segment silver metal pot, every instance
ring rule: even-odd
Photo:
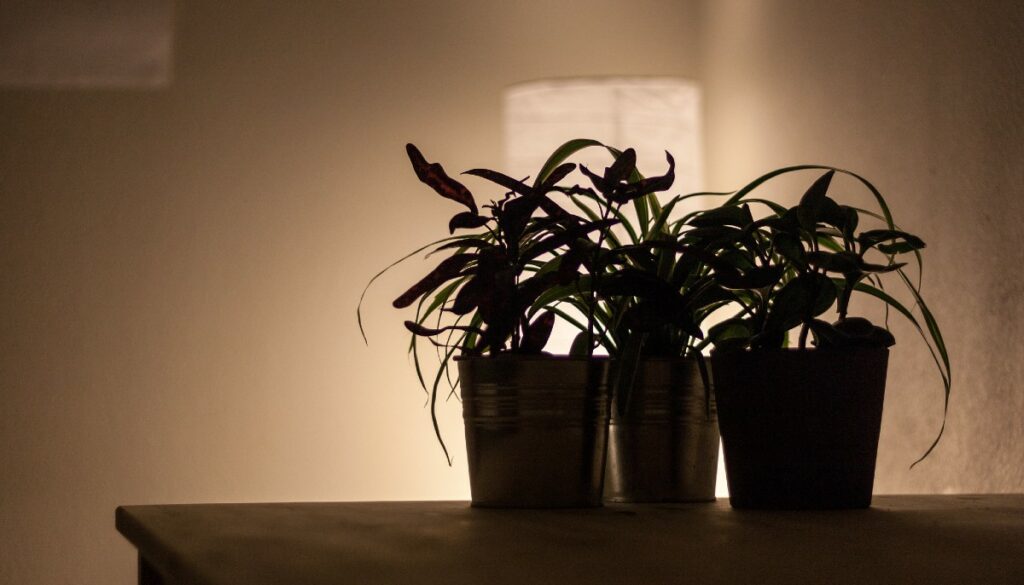
[[[608,458],[605,483],[605,500],[612,502],[695,502],[714,501],[719,443],[716,406],[713,395],[703,381],[696,359],[647,359],[638,364],[636,380],[625,406],[618,399],[613,405],[610,420]]]
[[[472,501],[473,506],[546,508],[569,507],[595,507],[601,505],[607,437],[609,402],[608,359],[534,356],[501,356],[492,358],[458,358]]]

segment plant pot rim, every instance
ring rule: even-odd
[[[746,355],[787,354],[793,355],[800,354],[804,355],[821,354],[829,354],[833,355],[851,353],[864,353],[868,352],[885,353],[889,353],[889,348],[885,347],[878,348],[872,347],[848,347],[846,348],[787,348],[755,349],[747,349],[723,352],[716,349],[711,351],[711,356]]]
[[[690,356],[676,356],[672,357],[656,356],[647,357],[641,356],[639,360],[640,363],[647,362],[674,362],[697,361],[697,358]],[[704,356],[706,360],[708,356]],[[617,360],[621,358],[613,358]]]
[[[472,356],[460,355],[453,358],[456,362],[463,361],[527,361],[550,362],[581,362],[594,361],[598,362],[611,360],[610,356],[574,356],[564,355],[503,353],[498,355],[478,356]]]

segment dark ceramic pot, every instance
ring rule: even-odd
[[[733,508],[802,509],[864,508],[870,506],[885,386],[888,349],[824,350],[783,350],[713,353],[712,368],[731,504]]]
[[[472,506],[487,507],[543,508],[594,507],[601,506],[609,413],[608,360],[604,358],[576,358],[532,356],[502,356],[495,358],[463,358],[458,360],[472,501]]]
[[[719,445],[719,435],[714,397],[705,383],[696,359],[648,359],[639,363],[635,383],[625,402],[619,400],[613,401],[609,430],[608,462],[605,479],[605,500],[612,502],[697,502],[714,501]]]

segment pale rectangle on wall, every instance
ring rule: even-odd
[[[159,88],[169,84],[172,76],[173,0],[54,0],[41,2],[32,0],[5,0],[0,6],[0,86],[35,88]]]

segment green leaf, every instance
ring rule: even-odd
[[[909,278],[902,270],[898,270],[899,275],[913,295],[917,306],[920,310],[928,331],[942,361],[944,374],[940,368],[945,384],[945,393],[943,419],[942,426],[934,442],[920,459],[913,464],[915,465],[928,456],[938,443],[944,431],[948,409],[951,386],[951,371],[949,358],[945,343],[937,322],[922,297]]]
[[[698,227],[710,227],[733,226],[739,228],[743,228],[752,223],[753,219],[748,205],[729,205],[715,208],[702,212],[690,219],[689,224]]]
[[[890,210],[884,198],[875,186],[865,178],[854,172],[824,165],[795,165],[774,170],[755,179],[742,188],[735,192],[725,204],[733,204],[743,199],[750,193],[771,179],[790,173],[807,170],[822,170],[839,172],[855,178],[871,192],[882,213],[883,218],[889,228],[895,229]]]
[[[732,318],[721,322],[710,328],[708,333],[708,337],[718,350],[725,351],[731,351],[741,349],[747,345],[751,336],[753,335],[753,328],[747,320],[740,318]]]
[[[364,301],[366,293],[374,282],[392,268],[399,264],[431,247],[456,240],[464,239],[466,236],[452,236],[429,243],[418,248],[391,263],[374,275],[368,282],[361,293],[357,306],[357,321],[360,332],[364,340],[364,343],[368,343],[363,324],[361,313],[361,307]]]
[[[734,290],[741,289],[760,289],[775,285],[780,279],[785,271],[784,267],[775,265],[753,267],[741,273],[737,271],[722,271],[716,270],[715,275],[716,281],[725,288]]]
[[[594,146],[604,146],[601,142],[590,139],[575,139],[568,141],[560,146],[552,153],[539,172],[534,182],[535,187],[541,185],[557,167],[558,167],[570,156],[583,149]]]
[[[775,252],[794,264],[798,269],[803,270],[807,268],[808,262],[801,240],[798,235],[788,232],[777,232],[772,238],[772,244]]]
[[[569,353],[570,356],[587,356],[589,353],[588,334],[584,326],[584,330],[577,334],[571,345]]]
[[[596,196],[589,194],[582,194],[569,197],[572,201],[587,217],[593,221],[599,221],[602,217],[596,212],[580,200],[580,196],[592,199],[600,205],[600,201]],[[626,231],[632,243],[639,243],[639,237],[635,229],[629,219],[617,209],[613,207],[610,210],[613,216]],[[621,245],[620,241],[616,235],[609,229],[606,233],[606,238],[612,246],[617,247]]]
[[[549,340],[555,321],[555,313],[546,311],[539,316],[527,327],[520,345],[519,350],[524,353],[533,354],[537,354],[541,352]]]
[[[808,208],[817,214],[821,209],[826,199],[828,189],[835,172],[834,170],[829,170],[815,181],[808,189],[802,197],[799,203],[800,207]]]
[[[846,274],[860,271],[862,263],[860,256],[852,252],[835,252],[814,251],[807,253],[806,257],[809,264],[814,267],[830,272],[834,272]]]
[[[464,254],[455,254],[445,259],[435,268],[396,299],[392,303],[395,308],[403,308],[412,304],[416,299],[445,282],[459,276],[462,270],[471,262],[477,259],[477,254],[462,253]]]
[[[813,273],[804,273],[785,284],[775,295],[770,309],[768,329],[785,331],[801,323],[806,322],[829,309],[836,300],[836,287],[832,280],[823,274]]]
[[[919,238],[909,233],[897,230],[870,230],[861,233],[857,237],[857,241],[865,249],[877,246],[884,253],[891,254],[907,252],[923,249],[926,244]],[[883,242],[893,242],[889,244],[883,244]]]

